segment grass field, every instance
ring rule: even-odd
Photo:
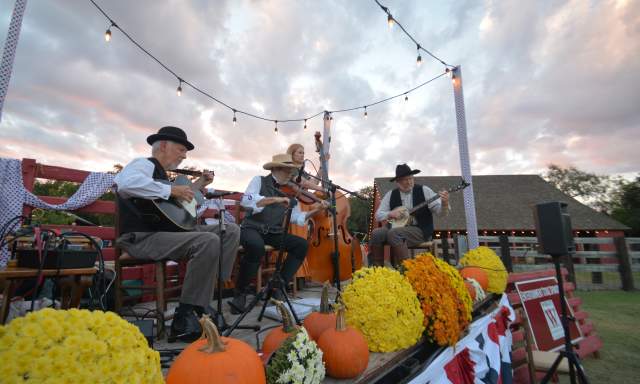
[[[583,302],[582,308],[588,312],[595,326],[596,333],[600,336],[603,341],[604,345],[600,352],[600,359],[589,357],[582,360],[590,383],[633,384],[640,383],[640,291],[631,292],[617,291],[577,291],[576,295],[582,298]],[[561,383],[570,383],[567,377],[561,377]]]

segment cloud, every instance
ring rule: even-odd
[[[367,108],[369,117],[364,120],[362,107],[411,88],[443,72],[442,65],[423,54],[424,65],[415,67],[416,46],[396,28],[388,30],[385,15],[373,2],[309,1],[113,1],[100,3],[122,28],[182,77],[236,109],[274,119],[301,118],[329,109],[357,108],[333,117],[331,179],[351,189],[371,184],[374,177],[392,175],[396,164],[405,161],[425,174],[450,175],[460,174],[456,119],[451,82],[443,77],[409,95]],[[448,62],[462,65],[470,157],[474,174],[539,173],[550,161],[600,173],[635,172],[640,161],[636,137],[640,127],[639,93],[640,57],[640,3],[631,1],[586,3],[582,1],[546,2],[472,1],[430,4],[415,0],[388,5],[393,14],[425,47]],[[273,124],[238,113],[236,127],[231,124],[233,113],[183,83],[183,97],[175,96],[178,79],[142,53],[114,28],[111,43],[104,43],[103,35],[109,23],[88,1],[75,0],[72,5],[53,2],[28,3],[0,128],[0,157],[35,158],[45,163],[96,170],[111,170],[111,166],[150,153],[144,138],[165,124],[183,127],[196,147],[185,164],[215,169],[218,188],[243,189],[253,175],[263,173],[261,165],[293,142],[301,142],[317,164],[312,133],[323,128],[321,116],[306,122],[279,122],[276,136]],[[6,38],[11,9],[0,10],[0,40]]]

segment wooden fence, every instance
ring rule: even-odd
[[[569,280],[573,281],[578,289],[585,290],[614,289],[634,290],[634,281],[640,281],[640,238],[606,237],[591,238],[582,237],[574,239],[576,246],[576,251],[571,258],[563,258],[563,264],[570,272]],[[553,261],[550,255],[538,253],[538,241],[536,237],[505,236],[479,236],[480,244],[493,249],[503,260],[507,269],[513,272],[526,272],[553,268]],[[435,254],[448,260],[455,265],[459,259],[467,250],[466,237],[457,235],[452,238],[435,240]]]

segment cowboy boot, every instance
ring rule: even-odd
[[[370,252],[368,256],[369,266],[384,266],[384,245],[370,245]]]
[[[240,314],[246,310],[246,306],[247,288],[252,277],[254,277],[259,269],[260,263],[241,263],[240,269],[234,290],[234,298],[229,303],[231,314]]]
[[[402,263],[402,261],[408,258],[408,249],[406,245],[402,244],[403,245],[390,246],[391,250],[391,258],[394,268],[398,268]]]

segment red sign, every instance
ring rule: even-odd
[[[553,351],[562,348],[564,344],[564,333],[561,321],[561,315],[562,311],[560,305],[559,287],[555,277],[544,278],[517,282],[514,284],[519,295],[528,319],[530,329],[536,348],[542,351]],[[569,330],[573,344],[583,338],[580,330],[575,321],[569,321]],[[567,302],[568,315],[573,317],[573,311]]]

